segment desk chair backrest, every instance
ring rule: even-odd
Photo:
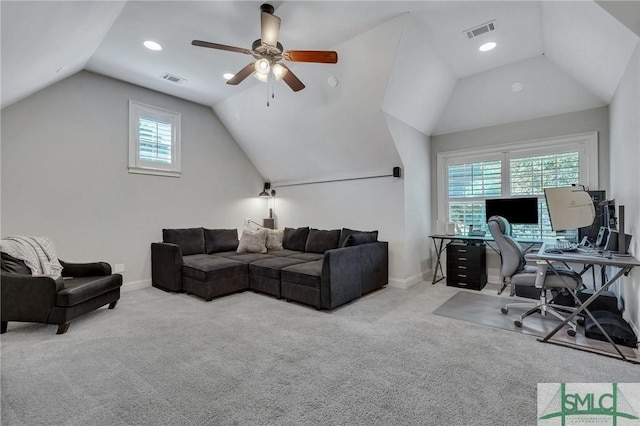
[[[500,251],[501,259],[501,273],[504,278],[509,278],[520,271],[524,269],[525,262],[524,255],[524,249],[511,235],[511,226],[505,218],[500,216],[491,216],[488,221],[488,227],[491,234]]]

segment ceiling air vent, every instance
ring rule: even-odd
[[[481,25],[464,31],[464,32],[467,36],[469,39],[473,38],[485,33],[495,30],[495,20],[488,22]]]
[[[187,80],[186,79],[167,73],[166,73],[161,76],[162,79],[169,81],[173,83],[180,84]]]

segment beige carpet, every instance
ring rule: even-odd
[[[515,326],[514,322],[527,308],[511,308],[506,315],[501,313],[500,309],[507,303],[513,303],[521,300],[494,296],[468,291],[460,291],[435,310],[434,314],[487,326],[531,335],[541,338],[545,336],[557,326],[558,322],[555,318],[548,316],[544,317],[539,314],[533,314],[525,319],[521,328]],[[584,328],[578,327],[576,336],[572,337],[567,334],[567,328],[559,330],[548,342],[558,344],[610,356],[619,356],[610,343],[584,337]],[[636,349],[618,345],[621,351],[631,361],[640,363],[640,352]]]

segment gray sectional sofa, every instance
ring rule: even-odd
[[[169,291],[192,293],[209,301],[215,297],[248,289],[312,306],[318,309],[330,310],[356,299],[369,292],[386,285],[388,281],[388,242],[377,241],[377,231],[365,232],[348,229],[324,230],[303,227],[283,229],[282,246],[248,252],[238,239],[237,229],[214,229],[196,228],[163,230],[163,242],[151,244],[153,286]]]

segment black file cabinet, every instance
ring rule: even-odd
[[[486,248],[485,244],[473,245],[457,244],[451,243],[447,245],[447,286],[452,286],[477,290],[481,290],[487,284],[486,255]]]

